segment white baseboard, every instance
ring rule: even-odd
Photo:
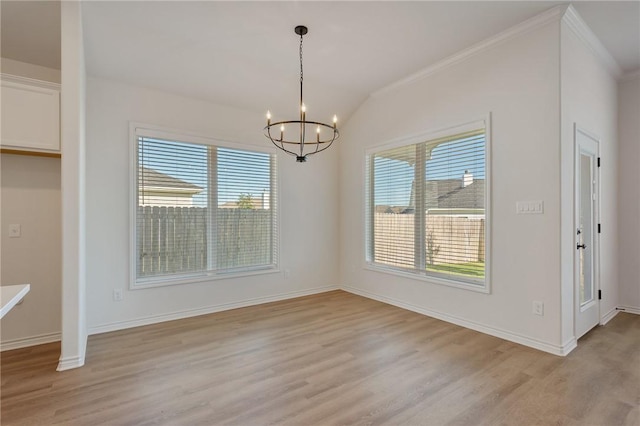
[[[173,312],[134,319],[132,320],[121,321],[90,327],[88,331],[89,335],[98,334],[125,329],[168,321],[176,320],[234,309],[289,299],[299,297],[331,291],[338,290],[339,286],[326,286],[278,294],[270,296],[248,299],[241,301],[208,306],[199,308]]]
[[[59,371],[63,371],[81,367],[85,364],[85,360],[84,356],[74,356],[76,357],[60,358],[59,363],[56,370]]]
[[[633,314],[640,315],[640,308],[636,307],[624,306],[620,306],[617,308],[619,312],[620,311]]]
[[[618,308],[613,308],[603,316],[600,322],[600,325],[604,325],[606,324],[614,318],[620,311]]]
[[[451,315],[427,309],[398,300],[349,286],[342,286],[342,290],[415,312],[451,323],[483,333],[506,340],[556,355],[561,356],[566,356],[578,345],[575,338],[569,340],[562,345],[558,345],[542,341],[508,331],[488,326]]]
[[[561,345],[561,352],[560,356],[565,356],[567,355],[577,347],[577,339],[574,337],[572,337]]]
[[[28,347],[38,345],[56,342],[61,340],[61,332],[56,332],[54,333],[50,333],[27,337],[8,340],[0,342],[0,352]]]

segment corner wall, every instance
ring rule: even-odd
[[[87,337],[86,312],[85,205],[85,82],[86,78],[81,10],[81,2],[66,1],[61,3],[61,149],[63,154],[61,159],[62,211],[62,340],[60,360],[58,366],[59,371],[80,367],[84,364]]]
[[[560,331],[560,192],[559,15],[542,23],[526,26],[518,33],[447,67],[369,98],[352,117],[343,132],[340,147],[341,278],[346,290],[390,303],[553,353],[562,354],[571,349],[564,346]],[[365,269],[364,234],[364,170],[365,150],[403,137],[441,129],[484,117],[491,112],[491,172],[492,186],[491,213],[491,294],[484,294]],[[516,215],[516,201],[544,200],[544,215]],[[533,300],[544,301],[544,317],[532,314]]]
[[[638,172],[638,166],[640,159],[640,72],[636,72],[634,76],[624,80],[618,84],[618,95],[619,163],[618,185],[619,191],[619,208],[618,212],[619,226],[619,261],[620,285],[619,304],[621,308],[640,315],[640,251],[637,246],[640,239],[640,178]]]
[[[280,243],[280,272],[153,288],[129,290],[130,257],[129,252],[129,177],[133,167],[130,151],[129,121],[138,122],[217,139],[263,147],[270,142],[263,137],[261,130],[264,125],[264,113],[217,105],[213,103],[99,78],[88,78],[87,163],[87,256],[88,320],[90,333],[97,333],[191,316],[335,289],[338,283],[338,228],[337,209],[338,203],[337,150],[329,150],[321,155],[311,157],[307,163],[296,163],[293,157],[278,152]],[[124,300],[116,302],[113,298],[113,289],[123,289]]]
[[[615,313],[619,302],[618,291],[618,227],[617,211],[618,207],[617,166],[618,155],[617,128],[617,99],[615,79],[603,63],[563,19],[561,26],[561,96],[562,112],[561,135],[562,235],[562,332],[564,341],[575,337],[574,320],[574,257],[576,253],[574,214],[574,125],[600,138],[599,154],[602,160],[600,171],[600,220],[603,232],[599,234],[600,272],[600,287],[602,294],[600,305],[600,323],[608,321]]]

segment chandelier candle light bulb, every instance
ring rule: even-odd
[[[306,162],[307,156],[315,154],[323,151],[330,147],[335,140],[340,136],[337,127],[337,116],[333,115],[333,123],[332,125],[321,122],[312,121],[308,121],[306,116],[307,108],[303,100],[303,65],[302,54],[303,36],[308,33],[308,28],[304,26],[297,26],[294,31],[300,38],[299,56],[300,58],[300,94],[299,98],[300,112],[299,120],[277,121],[272,123],[270,110],[266,113],[267,124],[264,130],[265,135],[276,147],[289,154],[295,156],[297,162]],[[293,131],[292,126],[297,126],[299,130],[298,140],[292,139],[286,141],[284,137],[285,127],[290,127],[288,135]],[[274,126],[280,126],[280,138],[278,139],[271,133]],[[315,142],[309,134],[312,130],[306,126],[316,126],[316,135]],[[330,129],[330,135],[322,139],[321,134],[321,128]],[[322,132],[325,136],[328,131]]]

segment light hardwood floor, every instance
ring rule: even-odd
[[[340,291],[333,292],[89,337],[86,367],[59,373],[55,372],[60,347],[57,343],[1,353],[1,425],[41,425],[58,424],[81,425],[255,425],[278,424],[303,425],[365,424],[416,425],[640,425],[640,316],[621,313],[608,324],[594,330],[580,340],[578,348],[564,359],[375,301]]]

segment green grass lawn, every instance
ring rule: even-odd
[[[468,262],[470,263],[454,264],[446,264],[428,265],[426,270],[437,272],[448,273],[465,276],[469,277],[480,278],[484,277],[484,269],[485,265],[484,262]]]

